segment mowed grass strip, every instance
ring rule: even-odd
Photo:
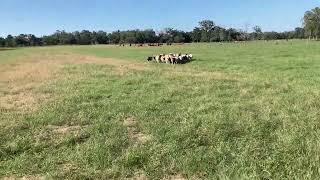
[[[49,91],[57,96],[54,100],[43,104],[35,111],[20,115],[9,111],[1,120],[20,118],[15,125],[1,129],[0,172],[1,177],[45,177],[75,179],[87,178],[95,179],[99,178],[198,179],[227,179],[231,178],[246,179],[319,179],[319,96],[319,54],[320,44],[314,42],[294,41],[292,42],[259,42],[239,44],[201,44],[156,48],[147,48],[100,46],[50,47],[44,51],[64,57],[63,62],[67,62],[70,57],[64,53],[77,54],[75,61],[64,63],[62,69],[59,73],[63,78],[39,87],[41,91]],[[152,54],[174,52],[178,51],[194,53],[196,60],[184,65],[174,66],[162,64],[145,64],[145,57]],[[102,58],[126,59],[126,63],[119,66],[106,63],[73,63],[82,58],[90,56]],[[23,49],[28,52],[45,52],[40,48]],[[130,68],[128,62],[140,68]],[[119,73],[119,67],[127,69]]]

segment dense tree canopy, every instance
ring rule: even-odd
[[[232,28],[228,28],[220,27],[210,20],[206,20],[200,21],[198,27],[195,27],[192,31],[188,32],[183,31],[171,28],[167,28],[162,31],[157,32],[152,29],[140,30],[116,31],[109,33],[102,31],[92,31],[84,30],[80,32],[76,31],[71,33],[63,31],[57,31],[51,35],[45,36],[39,38],[31,34],[21,34],[17,36],[9,35],[5,38],[0,37],[0,47],[16,47],[50,45],[83,45],[106,44],[125,44],[162,43],[179,43],[202,42],[226,42],[237,41],[260,40],[296,39],[310,38],[312,37],[316,39],[320,36],[320,9],[318,7],[306,12],[303,18],[303,27],[296,27],[293,31],[281,32],[265,32],[258,26],[253,27],[253,32],[246,32]]]
[[[80,31],[82,32],[77,31],[70,33],[63,31],[57,31],[51,35],[45,36],[39,38],[30,34],[21,34],[17,36],[8,35],[6,38],[0,38],[0,47],[14,47],[50,45],[83,45],[106,44],[126,44],[161,43],[179,43],[202,42],[227,42],[234,41],[257,40],[289,39],[298,38],[305,38],[304,34],[305,30],[302,28],[297,28],[293,31],[280,33],[276,32],[263,32],[259,29],[251,33],[247,33],[232,28],[226,29],[222,27],[213,25],[212,21],[204,21],[207,23],[201,22],[199,27],[195,27],[193,31],[189,32],[186,32],[171,28],[167,28],[157,34],[153,29],[141,30],[116,31],[111,33],[107,33],[103,31],[93,32],[86,30]]]
[[[0,37],[0,47],[4,47],[6,44],[6,40],[4,38]]]
[[[311,10],[306,12],[304,16],[303,21],[304,28],[307,34],[310,38],[312,37],[318,39],[318,38],[320,34],[320,8],[318,7],[315,8]]]

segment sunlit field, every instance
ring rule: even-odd
[[[320,42],[293,40],[264,42],[191,44],[158,47],[80,46],[66,46],[4,49],[0,49],[0,178],[16,178],[39,179],[43,178],[64,179],[254,179],[320,179]],[[194,60],[186,64],[171,65],[147,62],[146,58],[156,53],[193,53]]]

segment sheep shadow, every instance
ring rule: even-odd
[[[190,59],[192,60],[182,61],[181,61],[177,63],[174,64],[178,65],[183,65],[188,64],[192,62],[197,61],[197,59]],[[153,63],[158,63],[155,61],[147,61]],[[165,63],[161,62],[163,63],[159,63],[162,64],[167,64]],[[170,64],[172,64],[171,62]]]
[[[184,62],[180,62],[177,64],[187,64],[198,60],[196,59],[190,59],[192,60],[182,61]]]

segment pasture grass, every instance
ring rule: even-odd
[[[0,62],[25,65],[22,56],[31,59],[36,54],[37,60],[46,62],[47,58],[59,55],[59,61],[68,61],[70,57],[66,54],[104,58],[121,59],[128,63],[144,65],[145,69],[136,69],[126,65],[105,63],[75,63],[74,61],[63,64],[56,73],[28,90],[20,89],[19,93],[28,92],[33,93],[52,94],[50,101],[37,100],[40,107],[35,110],[0,107],[0,137],[0,177],[13,177],[67,179],[121,179],[125,178],[148,179],[309,179],[318,179],[320,175],[320,118],[319,114],[320,100],[320,46],[319,42],[296,41],[267,42],[194,44],[179,46],[149,47],[83,46],[71,46],[28,48],[0,52]],[[170,65],[145,62],[146,57],[154,54],[171,52],[192,53],[195,57],[194,61],[184,65]],[[12,92],[5,88],[5,78],[0,78],[3,88],[0,94],[4,97]],[[0,74],[9,70],[0,68]],[[122,72],[121,67],[127,69]]]

